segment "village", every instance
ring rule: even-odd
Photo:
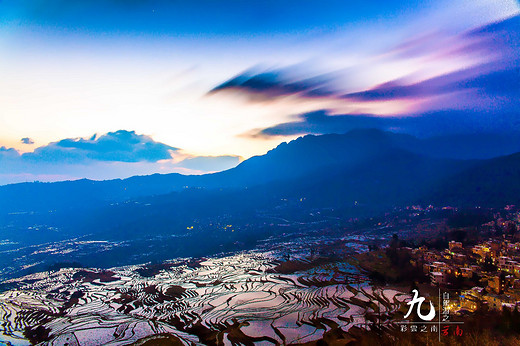
[[[482,226],[485,233],[493,232],[498,235],[472,245],[467,245],[463,242],[451,240],[447,248],[440,250],[428,249],[425,245],[414,249],[407,248],[411,253],[410,264],[422,267],[423,273],[428,276],[431,285],[459,293],[452,296],[448,309],[455,313],[461,314],[474,312],[483,307],[494,310],[503,310],[504,306],[513,311],[520,305],[520,245],[517,232],[517,223],[512,220],[497,219],[483,225]]]

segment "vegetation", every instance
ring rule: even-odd
[[[358,267],[369,276],[369,278],[379,284],[410,282],[424,282],[428,280],[427,276],[423,273],[422,268],[416,265],[412,265],[410,261],[411,257],[409,251],[405,249],[390,247],[386,249],[380,249],[375,251],[363,253],[356,256],[356,262]]]

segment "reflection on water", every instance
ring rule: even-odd
[[[27,344],[27,338],[34,342],[48,340],[50,344],[89,345],[104,344],[123,345],[152,336],[180,340],[185,344],[195,343],[266,342],[276,344],[301,343],[328,337],[345,335],[352,326],[365,323],[365,314],[377,314],[382,319],[398,307],[404,296],[393,290],[373,290],[350,264],[344,261],[327,262],[322,259],[310,258],[282,262],[274,252],[248,252],[230,256],[196,260],[184,260],[156,265],[122,267],[108,271],[77,269],[62,269],[56,272],[34,274],[13,281],[21,285],[18,289],[0,293],[3,338],[14,344]]]

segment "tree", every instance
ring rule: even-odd
[[[497,270],[497,268],[493,263],[491,257],[488,255],[485,256],[484,262],[482,266],[482,269],[487,272],[492,272]]]

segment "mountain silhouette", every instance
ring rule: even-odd
[[[476,160],[475,158],[486,158],[495,151],[508,152],[515,148],[515,141],[508,146],[493,135],[469,135],[456,139],[452,137],[441,137],[421,139],[412,136],[371,129],[352,130],[345,134],[307,135],[287,143],[283,143],[263,155],[253,157],[226,171],[204,175],[158,174],[103,181],[82,180],[51,183],[25,183],[0,186],[0,209],[3,213],[22,212],[45,212],[56,210],[90,209],[134,199],[168,194],[185,190],[201,189],[219,191],[223,189],[253,189],[257,187],[266,193],[277,194],[283,192],[292,196],[307,194],[309,199],[327,205],[357,203],[388,205],[429,199],[428,194],[438,202],[457,203],[457,198],[470,201],[472,196],[478,197],[481,204],[485,202],[485,194],[475,194],[479,186],[482,191],[490,190],[495,186],[515,185],[515,181],[508,181],[509,177],[516,177],[515,173],[507,170],[517,166],[520,159],[516,155],[486,160]],[[476,145],[480,138],[496,146]],[[500,202],[500,196],[494,193],[493,204]],[[472,145],[477,149],[471,152],[468,145]],[[468,170],[474,166],[478,167],[477,171]],[[509,197],[503,201],[514,201]]]

